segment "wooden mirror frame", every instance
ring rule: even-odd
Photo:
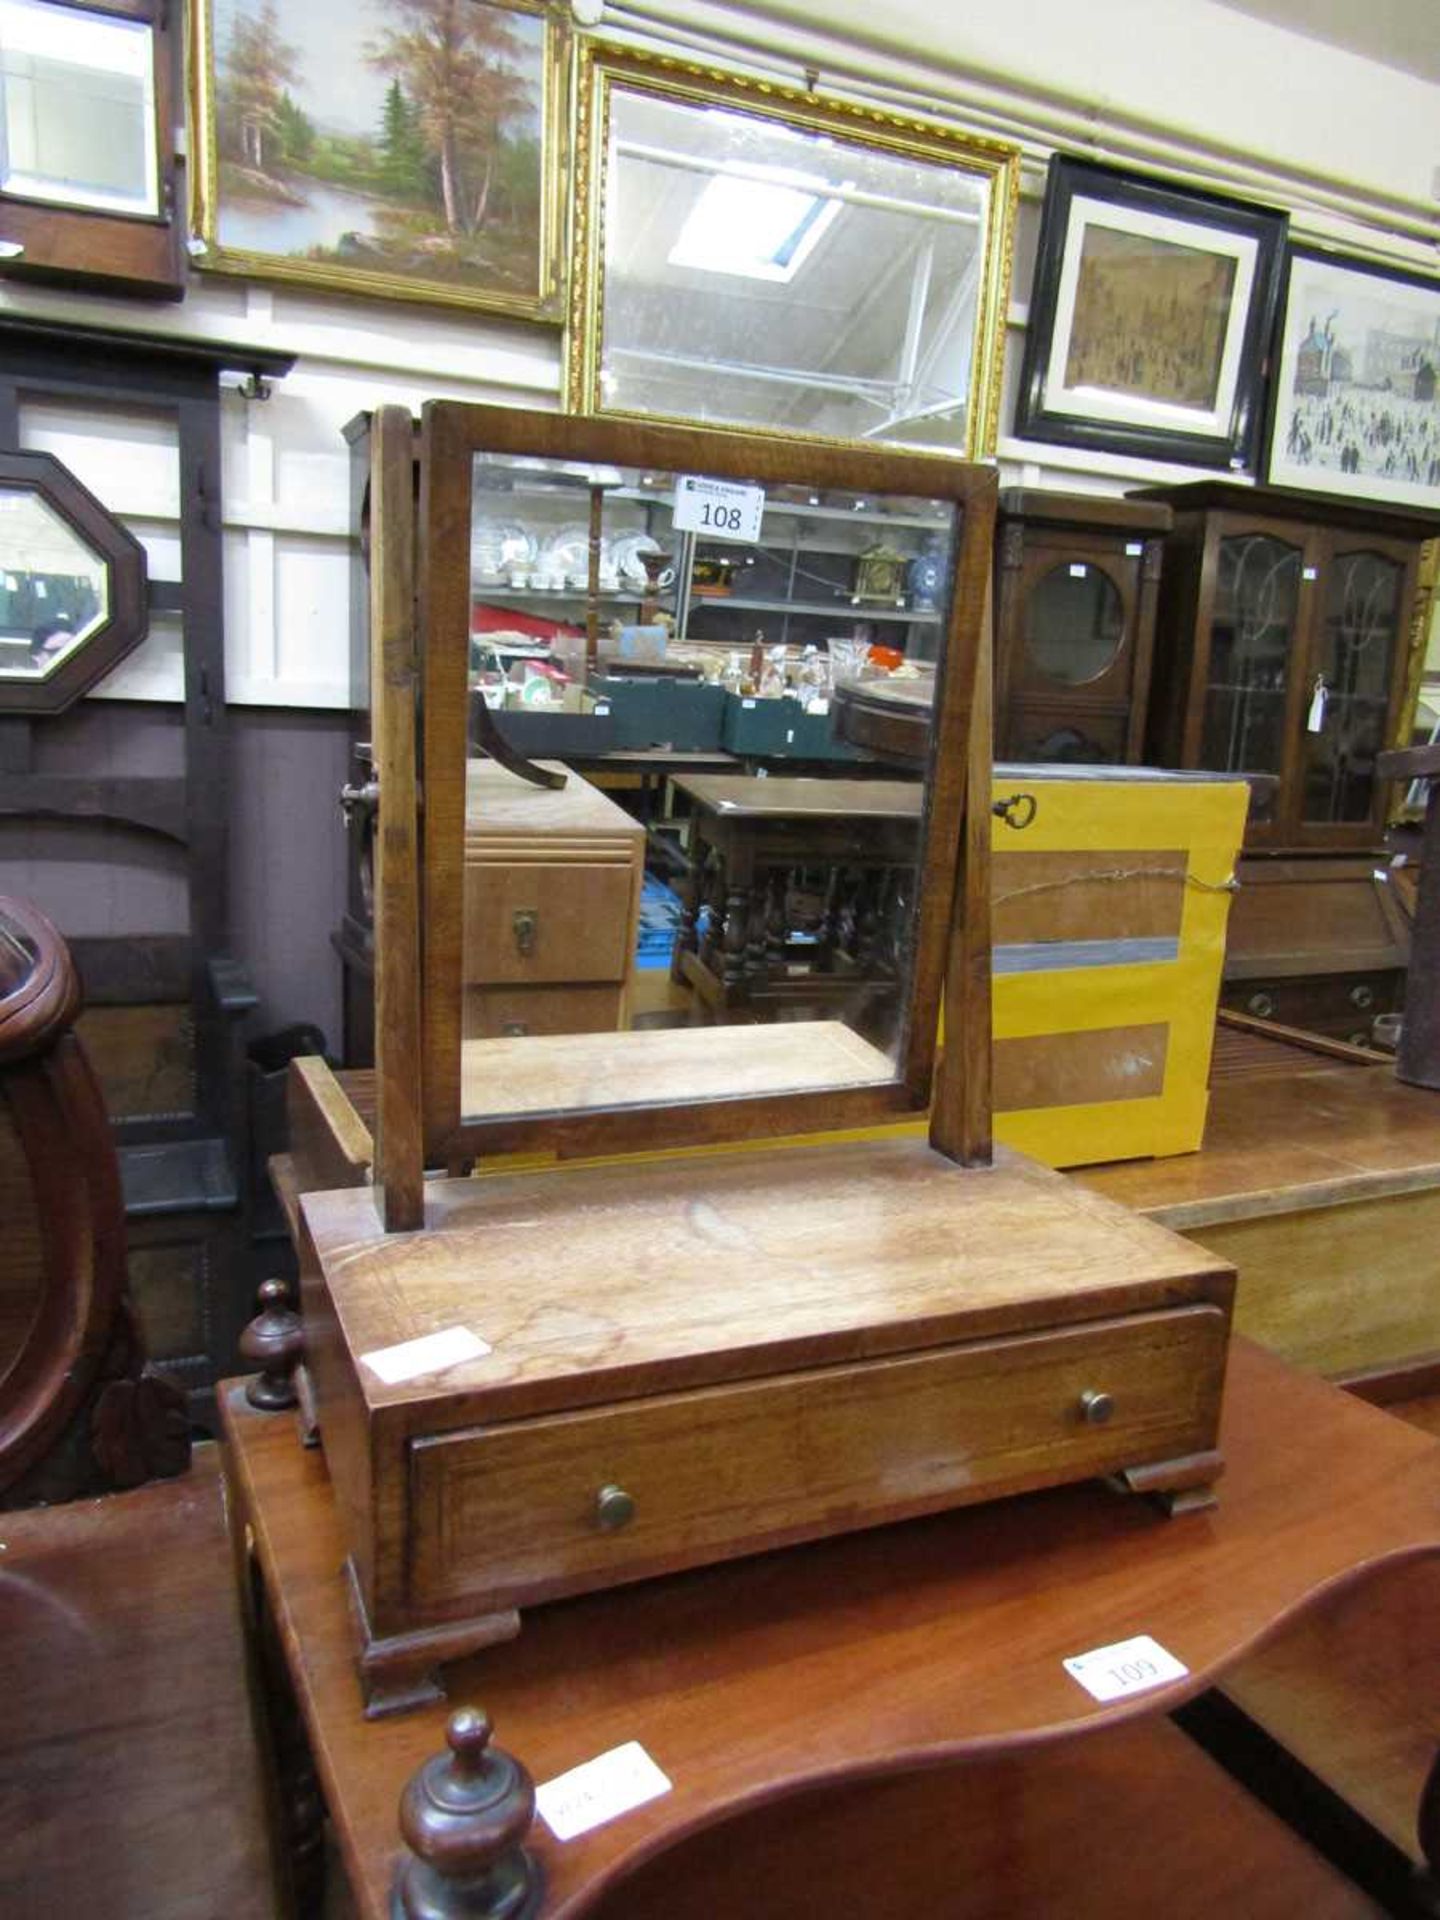
[[[140,544],[56,457],[43,452],[0,452],[0,488],[23,488],[36,493],[107,566],[109,593],[106,619],[45,678],[0,677],[0,712],[54,714],[65,710],[139,645],[148,632],[147,558]]]
[[[183,226],[183,178],[175,147],[176,117],[180,102],[178,75],[181,53],[180,9],[164,0],[57,0],[77,13],[132,22],[149,28],[154,46],[154,124],[159,205],[154,214],[118,213],[60,201],[0,192],[0,238],[15,244],[20,251],[0,261],[0,274],[18,278],[140,298],[180,300],[185,292],[186,266]]]
[[[938,457],[629,422],[587,419],[442,401],[425,405],[421,425],[417,577],[424,803],[419,906],[421,1009],[420,1100],[424,1165],[461,1166],[478,1154],[546,1150],[571,1154],[637,1151],[860,1126],[922,1115],[930,1105],[942,998],[951,1037],[933,1102],[932,1141],[957,1160],[984,1160],[989,1152],[989,909],[988,905],[990,560],[998,489],[994,469]],[[959,513],[949,614],[937,685],[919,859],[919,900],[909,992],[895,1073],[890,1081],[854,1088],[466,1119],[461,1110],[463,891],[473,459],[479,453],[585,460],[604,464],[947,500]],[[400,740],[413,721],[413,695],[403,672],[377,678],[375,734]],[[393,986],[397,1003],[405,1002],[406,945],[393,939],[377,951],[378,1006]],[[405,808],[387,808],[388,768],[381,781],[381,840]],[[378,899],[377,920],[386,925],[386,901]]]

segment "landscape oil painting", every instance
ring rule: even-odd
[[[555,302],[562,26],[544,0],[314,0],[302,8],[281,8],[275,0],[210,0],[200,91],[204,137],[199,219],[204,265],[402,297],[438,300],[545,318]]]

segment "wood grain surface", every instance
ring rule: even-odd
[[[198,1914],[257,1920],[274,1913],[258,1756],[253,1741],[217,1447],[200,1448],[185,1478],[64,1507],[0,1516],[0,1648],[6,1711],[0,1728],[0,1909],[11,1916],[84,1914],[92,1920],[194,1920]]]
[[[620,1034],[530,1035],[465,1042],[462,1053],[462,1095],[465,1114],[543,1114],[572,1109],[689,1101],[889,1083],[894,1073],[890,1058],[839,1021],[796,1021],[767,1026],[650,1029]]]
[[[427,1183],[425,1234],[387,1238],[364,1191],[311,1194],[301,1204],[308,1235],[351,1354],[357,1356],[460,1324],[471,1326],[494,1350],[429,1379],[389,1386],[361,1367],[368,1405],[427,1407],[442,1387],[450,1427],[773,1373],[779,1367],[833,1364],[1198,1301],[1228,1303],[1233,1276],[1227,1264],[1034,1163],[1007,1153],[989,1170],[960,1170],[919,1139],[898,1139],[809,1148]]]
[[[978,1758],[1026,1765],[1042,1741],[1132,1726],[1198,1692],[1327,1590],[1362,1587],[1382,1566],[1440,1552],[1440,1444],[1239,1341],[1232,1354],[1222,1438],[1230,1467],[1220,1508],[1173,1523],[1091,1485],[1024,1497],[542,1608],[529,1616],[520,1639],[451,1670],[451,1700],[484,1705],[501,1741],[543,1781],[626,1741],[639,1740],[673,1782],[671,1793],[564,1846],[538,1824],[531,1841],[547,1872],[546,1920],[587,1913],[648,1861],[730,1816],[774,1802],[804,1821],[803,1789],[889,1775]],[[407,1776],[442,1745],[443,1708],[372,1724],[362,1720],[340,1564],[343,1548],[321,1458],[298,1448],[291,1423],[254,1414],[236,1386],[221,1395],[235,1486],[282,1633],[359,1913],[382,1920],[397,1854],[395,1806]],[[1068,1677],[1062,1659],[1144,1631],[1187,1666],[1188,1677],[1136,1699],[1102,1707]],[[1103,1749],[1089,1737],[1053,1748],[1082,1768]],[[1226,1886],[1225,1842],[1208,1866]],[[1087,1848],[1083,1823],[1066,1844]]]

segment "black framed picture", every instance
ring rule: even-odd
[[[1057,154],[1049,165],[1015,431],[1024,438],[1115,453],[1240,471],[1252,469],[1258,449],[1265,354],[1272,328],[1288,221],[1282,212]]]
[[[1275,484],[1440,510],[1440,279],[1297,246],[1287,250],[1284,296],[1275,359],[1266,477]]]

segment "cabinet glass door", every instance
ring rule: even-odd
[[[1199,765],[1214,771],[1281,773],[1285,754],[1285,727],[1292,652],[1297,636],[1303,548],[1270,534],[1251,531],[1222,537],[1218,543],[1216,588]],[[1273,820],[1277,814],[1274,798],[1257,802],[1251,821]]]
[[[1326,571],[1322,616],[1311,661],[1311,684],[1305,699],[1302,814],[1303,824],[1369,824],[1376,798],[1375,759],[1383,747],[1400,630],[1404,563],[1388,554],[1364,549],[1335,553]]]

